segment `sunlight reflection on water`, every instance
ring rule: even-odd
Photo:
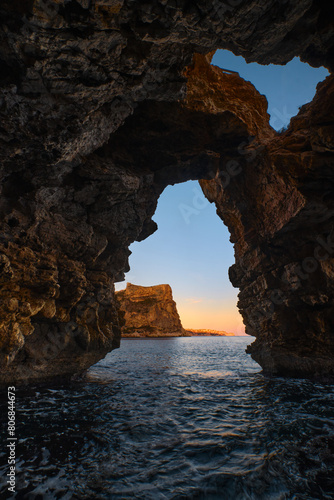
[[[175,338],[122,340],[122,346],[89,370],[87,381],[56,389],[32,388],[18,394],[19,441],[18,446],[18,488],[22,499],[125,499],[160,500],[172,499],[285,500],[332,499],[334,488],[334,428],[333,387],[307,381],[263,378],[258,365],[243,351],[250,338]],[[6,470],[6,465],[1,470],[0,492],[4,495]],[[1,425],[6,425],[3,411]],[[5,450],[0,455],[5,464]]]
[[[232,375],[234,374],[230,371],[226,371],[213,370],[209,371],[185,371],[182,373],[180,373],[180,375],[187,376],[196,375],[201,377],[212,378],[218,377],[221,378]]]

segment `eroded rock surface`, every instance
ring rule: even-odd
[[[296,376],[333,376],[334,332],[334,258],[334,234],[333,217],[334,213],[333,124],[334,109],[333,96],[333,77],[329,77],[319,85],[313,103],[303,106],[297,117],[293,118],[289,130],[267,141],[262,151],[249,151],[244,165],[225,189],[223,180],[201,181],[204,192],[211,201],[215,201],[220,216],[231,230],[231,240],[235,245],[236,264],[230,268],[230,279],[235,286],[240,288],[238,305],[246,325],[246,332],[258,337],[249,350],[253,357],[268,373]]]
[[[122,328],[122,336],[137,337],[181,336],[185,333],[180,320],[175,301],[173,299],[171,286],[166,284],[146,287],[135,285],[128,283],[126,289],[116,292],[116,298],[120,307],[120,314],[123,315],[124,325]]]
[[[250,351],[267,372],[291,375],[333,375],[333,77],[320,84],[314,103],[304,106],[285,134],[279,135],[269,127],[266,101],[249,82],[210,66],[209,59],[193,53],[206,54],[219,47],[228,48],[252,61],[284,64],[296,55],[313,65],[333,68],[334,34],[332,25],[333,7],[327,1],[267,1],[191,2],[166,0],[146,3],[130,0],[32,0],[25,2],[4,0],[0,6],[1,24],[0,177],[1,181],[0,226],[0,375],[2,384],[66,378],[80,372],[119,345],[120,327],[113,286],[128,269],[129,245],[150,235],[157,228],[152,219],[158,198],[166,185],[198,178],[207,197],[217,205],[218,214],[228,226],[235,246],[236,264],[230,270],[231,281],[241,289],[239,304],[248,332],[258,336]]]

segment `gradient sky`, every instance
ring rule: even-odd
[[[233,288],[228,278],[228,269],[234,262],[233,246],[229,241],[229,232],[216,214],[215,206],[207,202],[196,180],[185,183],[167,187],[159,199],[157,210],[154,217],[159,229],[145,241],[131,245],[130,271],[126,276],[126,281],[137,285],[148,286],[166,283],[171,285],[182,323],[185,328],[201,328],[223,330],[237,334],[244,334],[244,325],[236,306],[238,289]],[[261,94],[266,95],[268,102],[268,111],[271,116],[271,124],[277,131],[288,125],[291,117],[298,113],[298,107],[312,100],[315,93],[317,83],[329,75],[325,68],[313,68],[295,58],[285,66],[261,66],[255,63],[247,64],[242,57],[238,57],[227,51],[218,50],[213,59],[212,63],[223,68],[238,71],[241,77],[252,82]],[[187,217],[187,206],[194,208],[197,212]],[[116,290],[124,289],[125,282],[116,284]]]

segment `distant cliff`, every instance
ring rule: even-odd
[[[182,326],[175,302],[173,299],[171,287],[166,284],[147,287],[139,286],[128,283],[126,289],[115,293],[120,307],[120,311],[124,314],[124,319],[125,323],[122,329],[122,337],[144,337],[151,336],[155,337],[164,336],[177,336],[184,335],[185,331]]]
[[[235,336],[235,334],[219,330],[205,329],[186,329],[186,334],[189,336]]]

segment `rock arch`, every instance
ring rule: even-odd
[[[67,2],[28,2],[25,8],[12,10],[15,2],[4,2],[0,9],[3,17],[1,59],[6,70],[2,85],[1,186],[0,321],[1,383],[54,380],[78,374],[119,345],[120,327],[113,286],[128,268],[129,243],[146,238],[157,228],[152,219],[160,193],[167,185],[196,178],[230,231],[237,263],[230,269],[230,280],[240,289],[239,306],[248,331],[258,337],[249,351],[268,374],[333,377],[334,326],[333,303],[334,204],[333,187],[333,79],[330,75],[319,87],[313,102],[303,107],[286,132],[279,134],[269,127],[266,101],[249,82],[211,66],[209,52],[219,47],[229,48],[253,61],[284,63],[296,54],[312,64],[332,67],[333,41],[327,2],[265,2],[259,15],[258,2],[193,2],[164,2],[144,3],[125,1]]]

